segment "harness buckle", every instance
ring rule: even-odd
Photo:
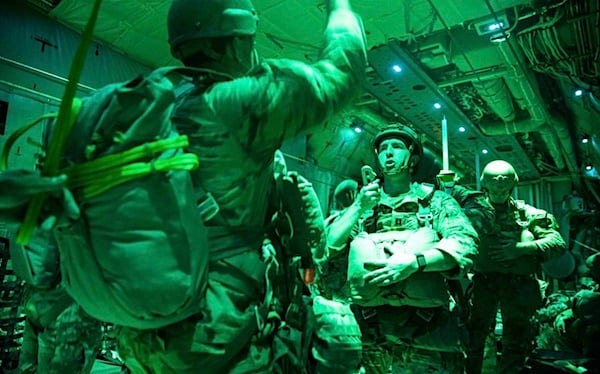
[[[360,309],[361,315],[364,320],[367,321],[377,315],[377,310],[374,308],[364,308],[364,307]]]
[[[435,316],[436,312],[435,310],[431,310],[427,308],[420,308],[416,309],[415,314],[420,318],[427,322],[430,322],[433,318]]]
[[[213,218],[219,213],[220,209],[218,204],[210,192],[206,193],[203,201],[197,204],[197,209],[201,216],[202,222],[207,222]]]
[[[420,225],[422,226],[431,227],[433,220],[433,214],[430,212],[426,213],[417,213],[417,219]]]

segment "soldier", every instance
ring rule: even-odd
[[[11,256],[17,274],[27,281],[23,305],[23,309],[26,316],[22,346],[19,358],[19,372],[28,373],[86,373],[90,372],[102,340],[101,324],[87,315],[73,300],[59,283],[58,250],[49,238],[49,231],[58,218],[48,211],[36,238],[24,249],[15,243],[10,246]],[[66,212],[72,218],[79,214],[78,210],[65,186],[66,176],[50,177],[42,177],[37,172],[22,170],[10,170],[0,173],[0,217],[2,221],[13,223],[19,222],[22,218],[26,204],[33,195],[44,192],[61,195],[64,199],[62,205],[68,205]]]
[[[348,0],[327,0],[328,21],[324,35],[325,45],[320,59],[314,65],[290,60],[267,60],[259,64],[256,58],[254,43],[258,20],[254,6],[249,0],[174,0],[169,11],[168,23],[169,41],[173,55],[187,66],[203,69],[207,72],[177,87],[178,103],[172,119],[178,130],[190,138],[189,150],[199,156],[200,166],[191,174],[198,189],[207,192],[207,199],[200,202],[201,207],[213,207],[214,216],[205,222],[210,244],[210,269],[203,313],[158,330],[121,329],[119,350],[127,366],[138,372],[218,373],[229,372],[272,372],[273,368],[273,334],[280,322],[275,313],[271,280],[265,276],[274,265],[261,259],[261,245],[264,239],[268,189],[274,176],[271,167],[274,152],[283,142],[310,128],[315,128],[333,114],[342,109],[357,92],[365,68],[365,45],[361,23],[351,10]]]
[[[19,359],[19,373],[90,373],[102,342],[102,337],[101,323],[85,313],[66,292],[59,283],[54,287],[47,289],[36,288],[29,286],[25,295],[24,310],[26,317],[22,346]]]
[[[338,212],[350,206],[354,201],[357,195],[358,191],[358,184],[355,180],[351,179],[346,179],[339,183],[336,187],[334,191],[334,195],[336,211],[331,213]]]
[[[480,233],[479,257],[475,261],[472,296],[472,308],[470,321],[471,345],[468,357],[468,373],[481,373],[485,341],[495,319],[498,307],[500,305],[503,323],[502,344],[502,358],[497,367],[499,373],[518,373],[523,369],[527,356],[532,351],[535,334],[532,318],[537,310],[542,304],[542,297],[539,285],[535,275],[539,271],[542,262],[560,255],[565,251],[565,243],[557,230],[557,225],[553,216],[545,211],[533,207],[511,197],[511,193],[518,181],[518,177],[512,165],[502,160],[495,160],[486,165],[481,176],[481,185],[494,211],[493,219],[485,225]]]
[[[327,373],[355,373],[359,370],[362,350],[360,330],[352,312],[347,304],[325,298],[313,283],[322,273],[321,269],[329,263],[325,250],[326,240],[324,232],[324,222],[319,200],[310,182],[296,172],[288,171],[282,152],[278,151],[275,154],[275,205],[278,209],[273,218],[274,232],[270,237],[278,249],[275,255],[279,264],[277,273],[278,277],[274,290],[285,311],[279,315],[286,315],[286,326],[278,331],[278,337],[290,347],[288,355],[290,359],[287,367],[283,366],[283,372],[301,372],[308,368],[308,372]]]
[[[38,229],[30,242],[25,247],[11,241],[10,253],[15,273],[26,282],[22,308],[26,317],[22,346],[19,358],[19,372],[28,373],[89,373],[101,345],[102,335],[100,322],[92,318],[77,304],[60,283],[59,251],[49,231],[44,231]]]
[[[428,184],[412,183],[412,175],[422,153],[422,146],[416,133],[406,126],[395,125],[381,131],[376,135],[373,143],[383,180],[381,189],[378,180],[369,183],[360,191],[354,203],[329,226],[328,245],[340,249],[345,242],[352,238],[349,252],[348,279],[350,295],[363,335],[363,363],[368,373],[407,372],[462,372],[464,365],[463,342],[466,332],[459,324],[448,286],[449,279],[460,278],[470,269],[475,251],[476,234],[460,207],[452,197]],[[373,214],[360,225],[361,218],[371,209]]]

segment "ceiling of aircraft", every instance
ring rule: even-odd
[[[600,161],[600,0],[353,0],[353,7],[363,18],[369,47],[366,91],[355,104],[319,131],[306,136],[300,158],[343,176],[359,176],[360,165],[372,162],[370,142],[377,130],[393,120],[407,123],[421,133],[428,152],[422,175],[435,175],[442,159],[442,122],[445,117],[448,133],[450,167],[460,173],[466,183],[473,183],[478,167],[498,157],[511,162],[519,172],[521,179],[533,181],[543,177],[569,177],[578,186],[584,184],[593,194],[593,186],[597,181]],[[104,0],[95,33],[97,39],[152,67],[178,63],[170,56],[166,38],[166,15],[170,0]],[[260,19],[257,47],[262,57],[283,57],[314,61],[318,56],[321,34],[324,24],[325,2],[321,0],[254,0]],[[76,30],[81,30],[87,21],[93,0],[27,0],[33,5]],[[362,133],[355,132],[354,127],[361,127]]]

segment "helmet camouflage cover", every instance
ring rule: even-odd
[[[168,15],[168,37],[172,52],[175,57],[180,59],[186,57],[185,46],[191,42],[203,39],[236,36],[252,36],[256,34],[258,21],[256,10],[250,0],[173,0]]]
[[[417,166],[423,155],[423,147],[421,142],[417,133],[408,126],[397,123],[396,124],[392,124],[380,130],[375,136],[373,142],[373,150],[377,159],[379,156],[379,148],[382,142],[388,139],[399,139],[404,142],[410,154],[408,158],[406,158],[406,163],[403,167],[408,167],[412,168],[412,174]],[[381,167],[378,160],[377,163],[379,171],[381,171]]]
[[[400,139],[404,142],[411,152],[411,154],[421,157],[423,154],[423,147],[416,132],[406,125],[398,124],[392,124],[379,131],[375,136],[373,142],[373,147],[376,153],[378,153],[378,149],[380,145],[384,140],[392,138]]]

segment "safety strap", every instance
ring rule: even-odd
[[[69,72],[68,80],[60,106],[57,120],[56,129],[50,142],[47,157],[43,167],[43,175],[53,176],[57,174],[59,167],[59,163],[68,137],[75,121],[76,115],[73,115],[74,109],[78,114],[78,109],[76,106],[80,101],[74,100],[79,80],[86,58],[87,52],[91,43],[94,29],[102,0],[96,0],[93,5],[92,11],[81,37],[81,41],[76,51],[75,57]],[[47,194],[41,193],[34,196],[31,200],[27,209],[24,220],[18,231],[16,240],[19,244],[24,245],[28,243],[32,235],[37,223],[38,217],[44,204]]]

